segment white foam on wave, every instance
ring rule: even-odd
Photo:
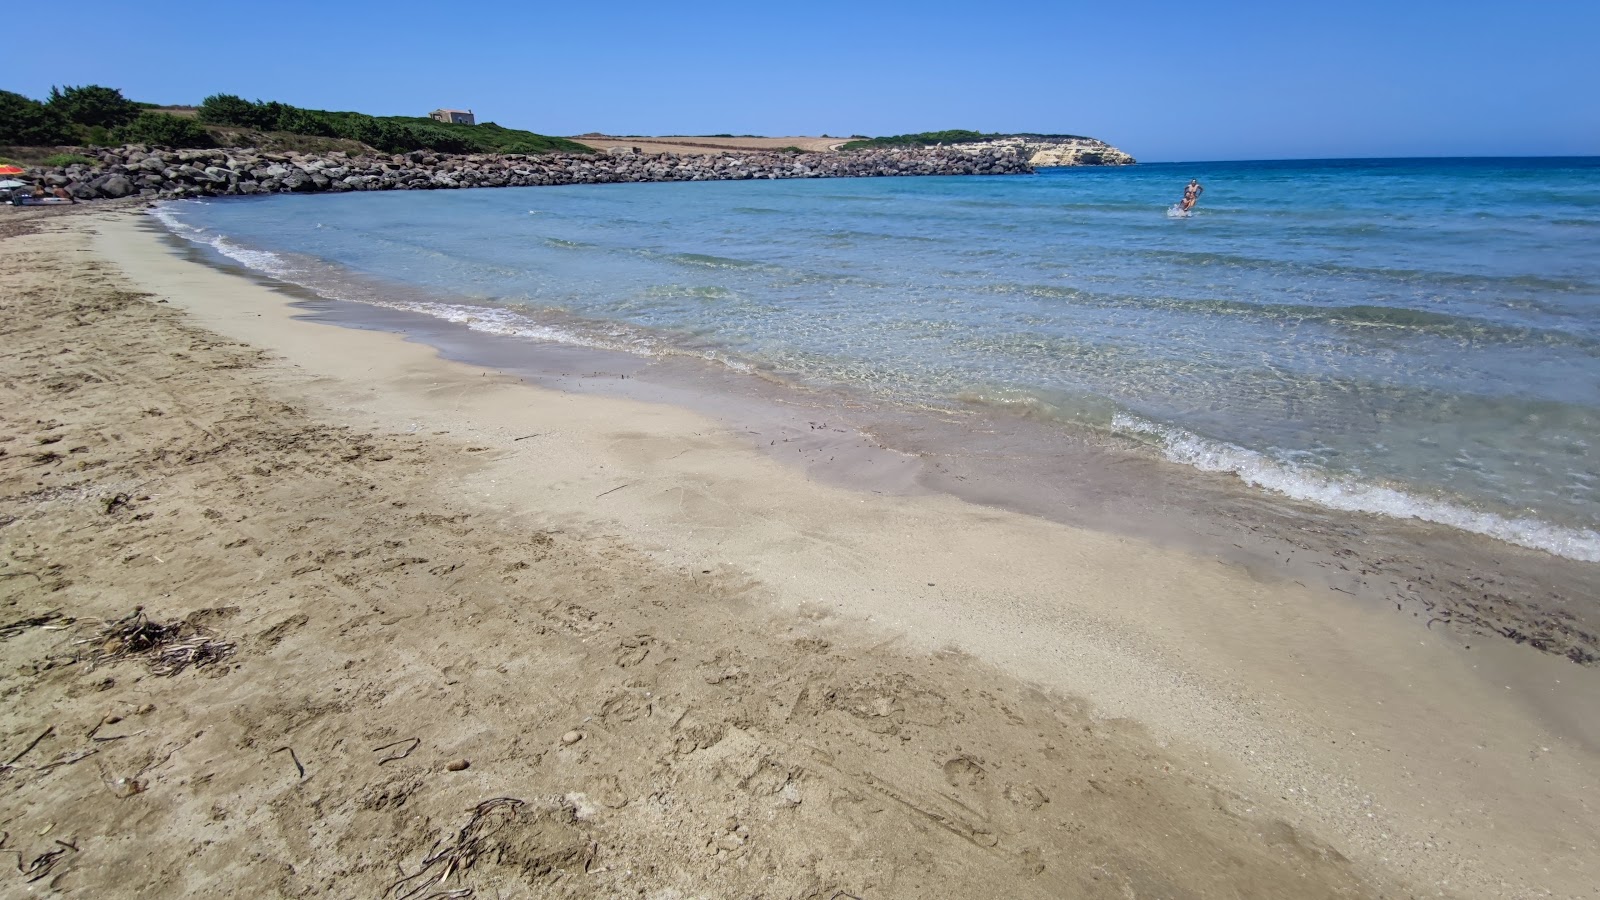
[[[149,210],[149,214],[160,222],[172,233],[191,242],[208,246],[224,256],[242,264],[248,268],[281,278],[289,272],[289,267],[282,257],[268,251],[252,249],[235,244],[223,236],[189,224],[182,219],[180,204],[204,205],[203,201],[189,200],[185,201],[171,201],[159,204]]]
[[[309,289],[326,298],[427,315],[457,324],[482,333],[513,337],[649,356],[682,355],[694,356],[745,373],[753,372],[755,367],[714,350],[699,352],[672,347],[645,335],[619,327],[604,335],[585,333],[541,323],[523,314],[505,308],[429,301],[398,301],[369,297],[356,297],[295,277],[299,274],[283,257],[269,251],[247,248],[183,221],[180,204],[197,203],[202,201],[186,200],[161,203],[148,212],[174,234],[195,243],[210,247],[220,254],[249,268],[290,284]]]
[[[465,326],[471,330],[494,335],[523,338],[654,357],[672,355],[686,355],[717,363],[737,371],[748,373],[755,370],[751,365],[713,350],[701,351],[685,350],[667,345],[651,337],[619,327],[604,335],[588,334],[539,322],[516,311],[502,308],[437,302],[409,302],[361,301],[374,305],[420,313]]]
[[[624,350],[630,349],[626,342],[612,342],[541,323],[514,311],[500,308],[435,302],[402,302],[368,301],[375,305],[420,313],[465,326],[470,330],[502,336],[525,338],[601,349]]]
[[[197,233],[201,230],[182,221],[178,214],[178,209],[175,203],[170,202],[158,204],[148,210],[148,214],[159,221],[172,233],[182,235]]]
[[[1125,414],[1115,415],[1112,427],[1118,431],[1155,437],[1161,441],[1166,459],[1204,471],[1233,474],[1246,484],[1336,510],[1382,515],[1399,519],[1415,519],[1440,524],[1575,560],[1600,563],[1600,532],[1559,526],[1533,518],[1514,518],[1470,508],[1275,460],[1254,451]]]
[[[229,241],[224,237],[219,235],[211,237],[205,242],[220,254],[255,270],[278,277],[283,277],[291,270],[281,257],[269,251],[251,249],[239,246]]]

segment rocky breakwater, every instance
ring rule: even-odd
[[[1032,135],[1017,135],[999,139],[971,143],[950,145],[950,149],[973,153],[992,152],[1014,154],[1026,159],[1033,167],[1082,166],[1115,166],[1135,164],[1136,160],[1131,155],[1104,142],[1093,138]]]
[[[96,162],[31,170],[26,177],[53,188],[61,187],[80,200],[133,197],[172,199],[210,196],[391,190],[416,190],[604,183],[935,175],[1000,175],[1032,172],[1026,157],[1016,149],[999,148],[977,153],[938,148],[803,153],[756,152],[709,155],[636,154],[562,155],[449,155],[430,153],[352,155],[339,151],[324,153],[270,153],[246,149],[182,150],[129,146],[111,150],[86,151]]]

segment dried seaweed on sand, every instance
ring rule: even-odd
[[[211,631],[187,622],[160,623],[149,619],[140,606],[130,615],[106,624],[94,637],[85,642],[91,646],[87,651],[79,654],[79,658],[88,662],[91,666],[133,658],[144,659],[154,675],[173,676],[192,666],[198,669],[220,662],[234,654],[236,644],[218,639]]]
[[[435,849],[424,860],[418,872],[401,878],[390,887],[388,895],[396,900],[420,900],[425,897],[471,897],[472,888],[434,893],[451,875],[463,872],[470,868],[484,849],[485,840],[513,819],[525,802],[519,799],[502,797],[485,801],[474,808],[472,817],[449,844]]]
[[[10,832],[0,835],[0,853],[9,853],[17,856],[17,871],[29,882],[37,882],[50,874],[59,859],[68,852],[78,852],[78,846],[69,842],[58,840],[54,840],[55,848],[36,855],[26,867],[22,864],[25,857],[22,851],[4,846],[10,839]]]

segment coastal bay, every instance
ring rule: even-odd
[[[65,634],[32,627],[7,640],[9,748],[55,726],[11,771],[15,829],[30,860],[56,837],[79,848],[55,861],[60,888],[124,885],[130,859],[144,860],[139,890],[383,893],[495,797],[521,799],[476,865],[449,886],[540,885],[566,897],[667,890],[800,896],[1114,896],[1154,894],[1297,896],[1576,896],[1595,880],[1594,741],[1569,721],[1588,719],[1594,669],[1508,642],[1473,644],[1222,558],[1121,532],[1051,521],[924,490],[875,493],[812,479],[708,415],[638,399],[547,390],[386,334],[302,321],[292,295],[184,259],[129,212],[8,220],[7,295],[6,517],[8,621],[64,610],[83,634],[142,605],[151,617],[198,620],[239,646],[226,666],[161,679],[128,662],[97,669],[62,662]],[[392,763],[370,749],[416,738],[416,751]],[[111,713],[121,729],[82,739]]]

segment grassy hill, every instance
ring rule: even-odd
[[[374,149],[381,152],[400,153],[422,150],[450,153],[536,154],[549,152],[592,153],[594,149],[577,142],[487,123],[473,126],[437,122],[426,117],[372,116],[356,112],[305,109],[277,102],[248,101],[233,95],[212,95],[198,106],[162,106],[128,100],[118,89],[90,85],[56,90],[43,102],[0,90],[0,145],[23,147],[102,146],[137,143],[182,147],[246,145],[286,149]]]
[[[1063,134],[1009,134],[995,133],[989,134],[967,130],[947,130],[855,140],[844,144],[841,149],[849,150],[875,148],[931,146],[938,144],[969,143],[1015,137],[1045,139],[1076,140],[1089,140],[1083,136]]]
[[[385,152],[406,152],[417,149],[453,153],[510,153],[533,154],[551,152],[588,153],[593,149],[577,142],[504,127],[491,122],[475,125],[444,124],[425,117],[386,116],[377,117],[355,112],[304,109],[277,102],[248,101],[234,95],[214,95],[206,98],[196,111],[198,120],[207,125],[228,126],[308,136],[354,140]]]

